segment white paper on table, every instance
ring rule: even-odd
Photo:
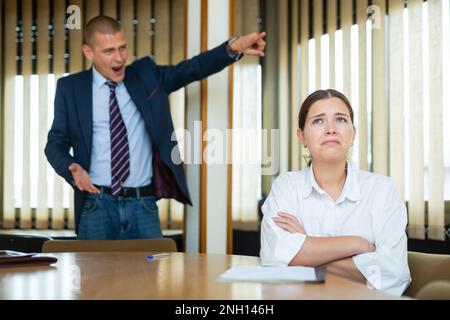
[[[219,277],[216,281],[223,282],[231,282],[235,281],[252,282],[324,282],[325,278],[325,268],[316,268],[296,266],[279,267],[271,266],[247,266],[237,266],[228,270]]]

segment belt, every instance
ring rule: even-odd
[[[155,196],[156,194],[153,185],[149,185],[142,187],[136,188],[122,187],[118,196],[121,197],[132,197]],[[112,192],[111,188],[109,187],[99,186],[95,185],[100,191],[106,194],[111,194]]]

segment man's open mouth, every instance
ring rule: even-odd
[[[121,74],[123,69],[123,67],[113,67],[112,69],[114,73],[119,74]]]

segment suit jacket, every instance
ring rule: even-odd
[[[216,48],[201,54],[189,60],[184,61],[175,66],[158,66],[149,56],[138,60],[126,67],[124,83],[131,98],[137,107],[145,123],[152,144],[153,154],[153,182],[158,198],[174,198],[182,203],[192,205],[183,168],[183,164],[180,158],[177,142],[171,140],[174,129],[170,112],[168,95],[194,81],[202,79],[223,69],[235,61],[228,54],[226,42]],[[93,110],[92,84],[93,80],[92,69],[64,77],[58,80],[54,104],[54,118],[52,126],[48,134],[48,140],[45,149],[46,157],[58,175],[62,176],[75,190],[75,222],[77,231],[85,197],[85,193],[78,190],[73,181],[71,173],[68,168],[73,163],[77,163],[89,172],[90,167],[92,144]],[[73,148],[73,156],[68,152]],[[174,163],[172,157],[178,158]]]

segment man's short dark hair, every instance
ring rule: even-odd
[[[84,29],[83,39],[83,43],[90,46],[94,45],[94,36],[96,32],[113,35],[123,30],[121,24],[115,19],[111,17],[107,16],[97,16],[90,20],[87,24]]]

